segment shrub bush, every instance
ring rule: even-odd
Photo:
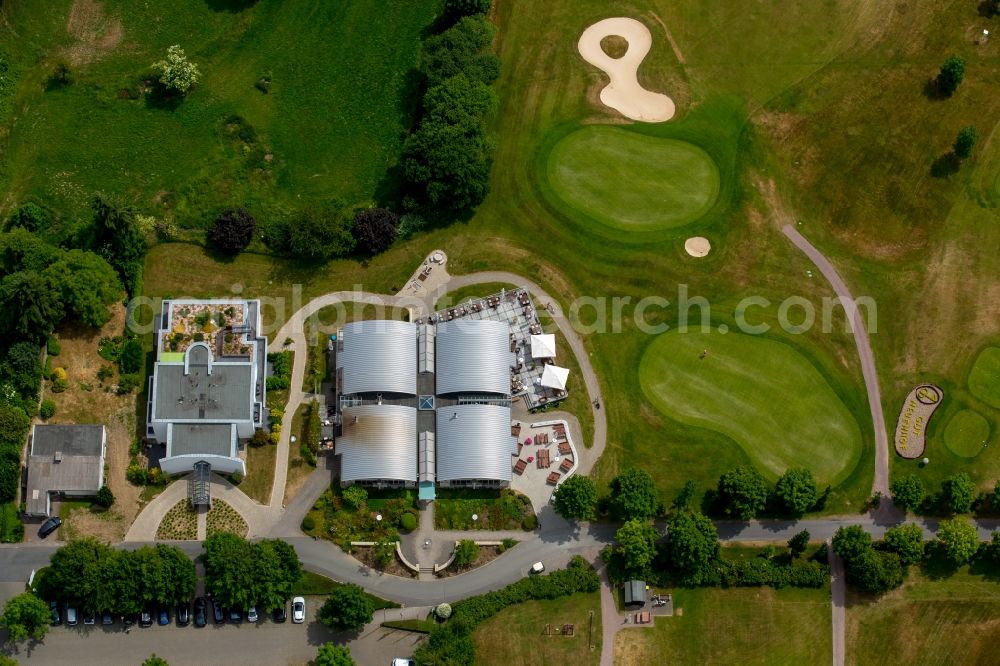
[[[399,522],[400,528],[408,532],[415,530],[417,526],[417,518],[412,512],[405,512],[400,516],[400,520]]]
[[[108,508],[112,506],[115,499],[113,493],[107,485],[103,485],[98,492],[95,499],[95,503],[99,506],[104,508]]]
[[[120,375],[118,384],[117,393],[120,395],[124,395],[130,393],[140,385],[141,381],[141,375],[137,374],[126,374]]]
[[[54,401],[50,399],[46,399],[42,401],[39,414],[43,420],[47,420],[53,416],[56,411],[56,405]]]
[[[538,521],[536,516],[533,514],[524,517],[521,524],[523,529],[527,531],[532,531],[538,528]]]
[[[126,476],[127,480],[134,485],[145,485],[148,481],[149,476],[148,471],[145,467],[138,463],[131,463],[127,469]]]
[[[61,352],[61,346],[58,340],[55,336],[50,335],[47,340],[47,352],[49,356],[58,356]]]
[[[312,516],[308,515],[303,519],[301,526],[303,531],[308,532],[316,528],[316,524],[315,520]]]
[[[248,246],[252,240],[256,225],[254,217],[245,208],[231,208],[224,211],[216,218],[215,223],[208,235],[209,242],[221,251],[232,254],[238,253]]]

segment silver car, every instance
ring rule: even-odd
[[[303,597],[299,596],[294,598],[292,601],[292,623],[303,623],[305,620],[305,601]]]

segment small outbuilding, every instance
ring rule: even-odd
[[[644,581],[638,580],[630,580],[625,583],[624,588],[624,604],[626,607],[633,606],[644,606],[647,600],[646,591],[646,585]]]
[[[94,497],[104,483],[104,464],[107,440],[105,427],[101,425],[35,425],[32,430],[31,443],[28,456],[25,513],[30,516],[48,517],[51,510],[51,498],[53,494],[66,497]]]

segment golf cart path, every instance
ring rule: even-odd
[[[846,588],[844,564],[842,558],[833,551],[832,540],[827,540],[827,550],[831,568],[832,644],[832,660],[833,666],[844,666],[845,662],[846,631],[845,624],[845,608]]]
[[[803,236],[791,225],[785,225],[781,230],[796,247],[803,251],[818,268],[830,283],[844,308],[852,330],[862,368],[874,430],[876,455],[872,493],[881,493],[887,504],[889,500],[889,446],[874,357],[864,322],[859,316],[856,302],[842,278],[830,262]]]

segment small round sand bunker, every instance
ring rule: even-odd
[[[710,242],[707,238],[698,236],[700,237],[692,237],[686,240],[684,247],[686,252],[693,257],[704,257],[710,252],[711,248]]]

